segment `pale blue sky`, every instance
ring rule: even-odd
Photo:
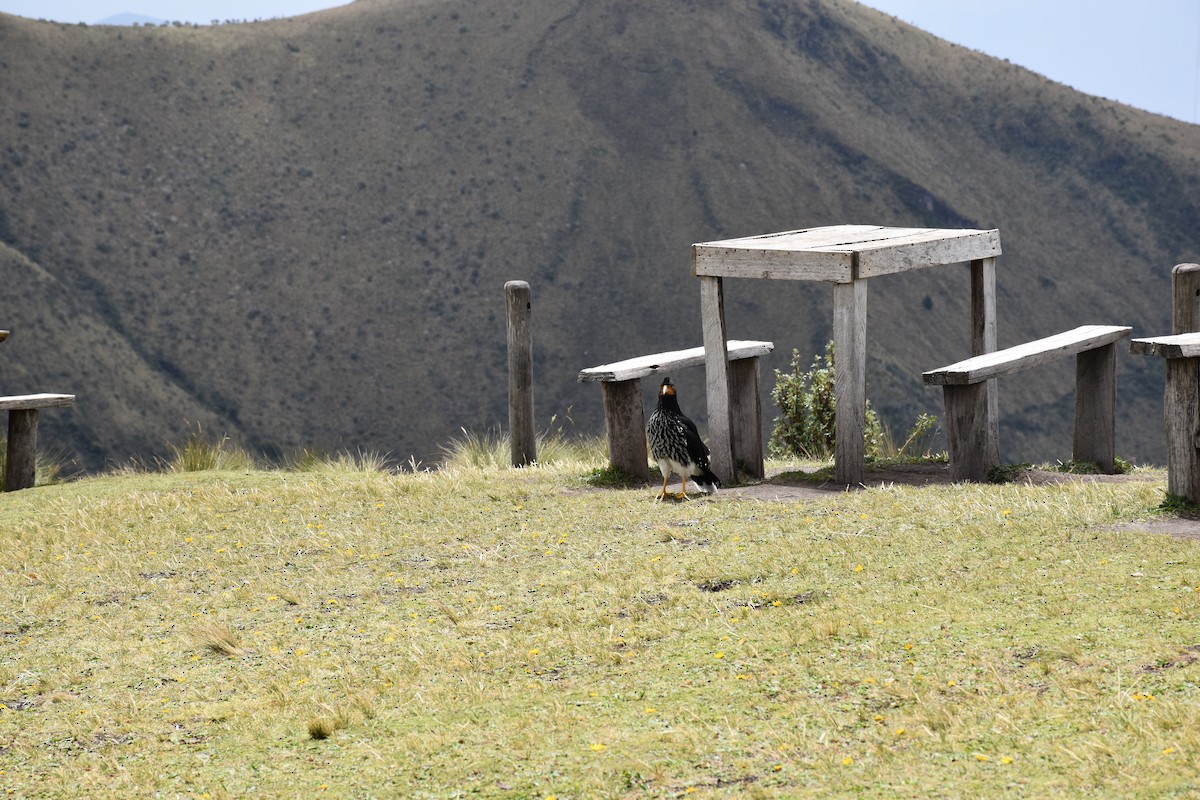
[[[940,37],[1007,60],[1085,92],[1193,123],[1200,121],[1197,106],[1200,76],[1200,0],[947,0],[862,0],[866,4]]]
[[[1191,122],[1200,122],[1200,0],[997,0],[864,0],[864,4],[888,13],[940,37],[1016,63],[1076,89]],[[333,0],[0,0],[0,11],[29,17],[92,24],[124,12],[173,21],[207,24],[215,20],[253,20],[302,14],[342,4]]]

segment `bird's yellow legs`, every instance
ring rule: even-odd
[[[667,487],[669,480],[669,473],[664,476],[663,487],[657,499],[661,501],[667,498]],[[678,494],[672,495],[677,499],[687,499],[686,484],[686,476],[682,476],[682,492]]]

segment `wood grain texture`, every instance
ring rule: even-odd
[[[1200,332],[1194,332],[1155,337],[1133,339],[1130,343],[1130,353],[1154,356],[1170,359],[1200,357]]]
[[[727,340],[722,281],[720,277],[700,277],[702,322],[704,339],[710,463],[712,470],[723,483],[733,483],[736,479],[732,440],[732,410],[730,396],[730,382],[727,357]]]
[[[1200,451],[1198,439],[1200,435],[1200,358],[1175,358],[1166,361],[1166,385],[1164,395],[1164,420],[1167,439],[1168,473],[1168,493],[1200,504]]]
[[[637,357],[581,370],[578,376],[578,382],[621,381],[644,377],[680,368],[698,366],[705,363],[705,346],[699,346],[682,350],[670,351]],[[738,340],[729,340],[727,344],[727,355],[729,362],[766,355],[773,351],[773,342]]]
[[[925,383],[933,385],[960,385],[980,382],[1051,362],[1058,359],[1112,343],[1129,335],[1133,329],[1123,326],[1085,325],[1062,333],[978,356],[922,374]]]
[[[970,261],[971,285],[971,325],[972,357],[997,351],[996,268],[996,258],[991,257]],[[986,382],[987,414],[985,435],[989,438],[988,448],[999,456],[999,424],[998,381],[993,379]]]
[[[1110,473],[1115,470],[1115,392],[1116,342],[1130,334],[1130,327],[1091,325],[1002,350],[975,356],[962,362],[922,374],[926,384],[943,385],[952,480],[986,480],[988,471],[999,463],[999,442],[994,395],[988,390],[998,377],[1071,355],[1076,355],[1075,416],[1073,431],[1073,456],[1076,460],[1096,463],[1102,471]],[[986,345],[986,335],[976,340]]]
[[[840,225],[693,244],[692,251],[693,275],[706,276],[826,281],[839,283],[886,274],[998,256],[1001,252],[998,230],[907,228],[894,228],[864,225]]]
[[[1175,265],[1172,270],[1172,334],[1179,334],[1200,331],[1200,264],[1187,263]]]
[[[759,383],[759,358],[749,358],[730,363],[729,367],[733,433],[732,441],[734,462],[737,468],[751,478],[765,479],[764,451],[762,437],[761,405]]]
[[[509,425],[511,441],[511,462],[514,467],[523,467],[536,461],[536,433],[534,420],[533,352],[531,312],[531,296],[529,284],[524,281],[509,281],[505,285],[508,355],[509,391]]]
[[[35,487],[36,481],[36,461],[38,409],[36,407],[11,410],[8,417],[4,491],[13,491]]]
[[[769,250],[703,247],[696,245],[693,250],[693,274],[698,277],[707,276],[835,282],[844,282],[852,279],[854,256],[850,253],[808,253],[778,252]]]
[[[1106,346],[1076,354],[1075,410],[1073,432],[1073,459],[1078,462],[1092,462],[1103,472],[1111,475],[1115,468],[1116,344]]]
[[[1164,425],[1167,447],[1168,477],[1168,493],[1200,503],[1200,453],[1198,449],[1200,432],[1200,377],[1200,331],[1200,264],[1178,264],[1172,270],[1172,335],[1135,339],[1130,342],[1130,353],[1166,358],[1166,378],[1164,390]]]
[[[968,481],[981,482],[987,480],[989,471],[999,463],[999,452],[996,440],[988,436],[986,418],[988,413],[986,383],[976,383],[961,385],[944,385],[943,392],[946,431],[947,431],[951,478],[955,482]]]
[[[977,231],[958,231],[932,230],[925,232],[893,237],[885,243],[873,244],[858,251],[856,278],[867,278],[910,270],[997,257],[1001,252],[998,230]]]
[[[846,284],[835,284],[834,291],[835,397],[835,480],[840,484],[855,485],[862,483],[865,466],[865,349],[867,306],[867,281],[861,280]]]
[[[996,258],[973,260],[970,265],[971,273],[971,326],[972,356],[976,356],[994,352],[997,348],[996,295]]]
[[[602,390],[609,459],[611,465],[644,480],[649,480],[649,472],[645,422],[641,380],[636,379],[602,383]]]
[[[75,395],[63,394],[41,393],[36,394],[8,396],[0,397],[0,411],[26,410],[53,407],[67,407],[73,405],[76,399]]]

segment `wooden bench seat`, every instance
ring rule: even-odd
[[[4,478],[4,491],[12,491],[33,487],[36,482],[37,426],[39,408],[72,406],[76,396],[65,394],[40,393],[14,396],[0,396],[0,411],[8,411],[7,444]]]
[[[1131,340],[1130,347],[1131,353],[1165,358],[1164,421],[1166,436],[1168,471],[1168,493],[1185,499],[1193,503],[1200,503],[1200,333],[1189,332],[1179,334]]]
[[[1200,332],[1192,332],[1165,336],[1134,339],[1130,341],[1130,352],[1136,354],[1156,356],[1168,359],[1200,357]]]
[[[1073,458],[1078,461],[1095,462],[1102,471],[1111,473],[1115,467],[1115,433],[1114,426],[1116,342],[1130,335],[1131,327],[1088,325],[1041,339],[973,357],[923,374],[925,384],[943,386],[952,480],[985,481],[989,471],[999,464],[998,435],[988,430],[985,385],[987,381],[1074,355],[1076,360],[1075,418],[1073,440]]]
[[[705,365],[705,351],[703,346],[642,356],[581,370],[578,382],[600,382],[602,389],[610,465],[649,481],[644,412],[641,378],[662,373],[665,377],[672,370]],[[764,472],[758,375],[758,358],[773,351],[772,342],[731,340],[727,344],[732,400],[731,415],[736,434],[734,441],[738,446],[734,456],[741,469],[751,476],[761,478]]]

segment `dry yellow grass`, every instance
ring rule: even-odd
[[[731,498],[657,504],[650,489],[592,490],[579,479],[588,466],[565,464],[524,470],[469,469],[400,475],[356,471],[138,474],[96,478],[0,497],[0,791],[21,797],[264,797],[329,796],[562,798],[714,796],[1006,797],[1152,796],[1196,792],[1200,752],[1199,566],[1195,543],[1115,526],[1151,516],[1162,495],[1162,479],[1040,487],[1013,485],[875,489],[790,504]]]

